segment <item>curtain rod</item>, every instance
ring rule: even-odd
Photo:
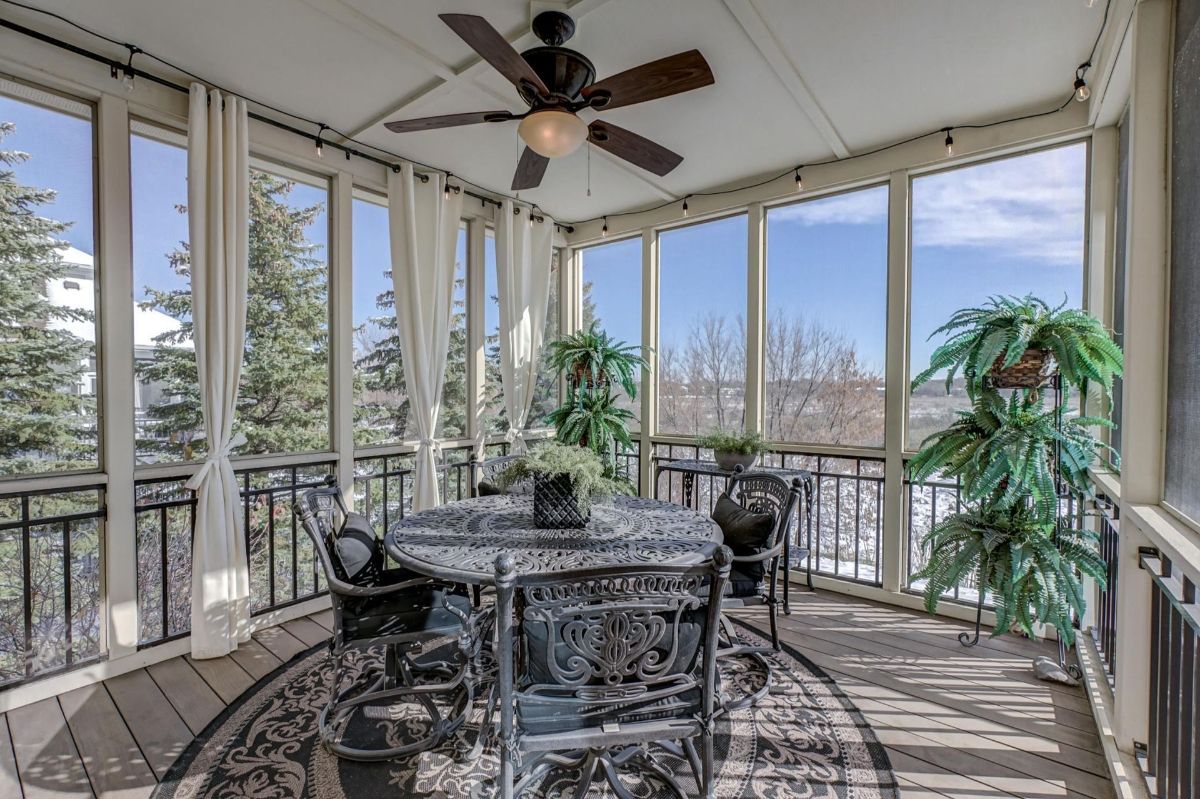
[[[114,76],[119,72],[132,75],[181,93],[190,94],[190,88],[136,67],[132,65],[132,57],[129,64],[5,19],[0,19],[0,26],[50,45],[108,66]],[[399,170],[397,164],[332,140],[321,140],[321,144],[341,151],[348,156],[355,156],[393,170]],[[306,139],[319,139],[320,133],[315,136],[288,124],[247,110],[249,118]],[[461,191],[467,195],[484,203],[500,208],[503,204],[493,198],[473,192],[463,187],[451,187],[451,190]],[[428,182],[429,174],[416,172],[417,177],[423,182]],[[572,226],[555,224],[570,233],[575,231]],[[546,217],[534,215],[535,221],[544,222]],[[133,52],[138,49],[128,45]]]

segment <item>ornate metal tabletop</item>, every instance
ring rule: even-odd
[[[560,571],[593,566],[645,563],[685,563],[709,556],[722,539],[720,528],[709,518],[679,505],[646,498],[618,497],[611,503],[593,504],[591,522],[583,529],[536,529],[533,523],[531,494],[488,496],[463,500],[409,515],[393,526],[384,539],[388,554],[403,566],[435,577],[451,577],[457,581],[481,584],[492,582],[496,557],[505,552],[515,556],[518,573]]]

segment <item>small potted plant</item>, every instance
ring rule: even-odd
[[[712,449],[717,466],[723,470],[734,471],[740,464],[745,470],[753,466],[759,456],[767,451],[767,447],[760,435],[756,433],[750,433],[718,430],[698,439],[697,445],[700,449]]]
[[[636,398],[637,374],[647,365],[639,347],[612,338],[593,321],[589,328],[565,335],[548,345],[548,363],[550,367],[565,374],[572,388],[590,388],[605,387],[613,382],[619,384],[631,399]]]
[[[583,528],[590,519],[593,502],[610,499],[617,494],[631,495],[633,491],[628,482],[607,476],[604,463],[595,453],[582,447],[565,445],[557,442],[546,442],[531,453],[516,460],[499,478],[500,487],[506,490],[513,485],[524,480],[532,480],[534,526],[540,529]]]

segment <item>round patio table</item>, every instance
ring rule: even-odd
[[[597,566],[682,564],[698,562],[711,556],[722,540],[721,530],[711,519],[683,506],[649,498],[617,497],[610,503],[594,503],[590,523],[583,529],[538,529],[533,524],[532,494],[508,494],[466,499],[408,515],[392,527],[385,537],[385,549],[400,565],[422,574],[477,585],[493,583],[497,555],[512,554],[519,573],[550,573]]]

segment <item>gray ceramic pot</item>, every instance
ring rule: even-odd
[[[719,468],[729,471],[733,471],[737,465],[741,465],[744,469],[749,470],[757,460],[758,456],[754,454],[744,454],[738,453],[718,451],[714,453],[714,458]]]

